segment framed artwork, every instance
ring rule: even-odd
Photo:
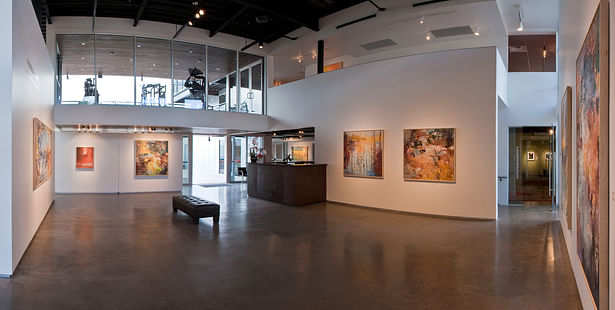
[[[454,183],[456,180],[456,134],[454,128],[434,128],[430,129],[404,129],[404,157],[403,161],[404,167],[404,180],[411,181],[446,182]]]
[[[551,154],[552,153],[549,152],[545,153],[545,160],[551,160]]]
[[[326,72],[334,71],[339,70],[343,68],[343,62],[338,62],[334,63],[324,66],[323,71]]]
[[[560,196],[560,209],[566,221],[566,227],[571,230],[572,200],[572,117],[572,87],[567,86],[561,102],[560,124],[561,132],[561,153],[561,175],[560,186],[561,191]]]
[[[528,151],[527,154],[527,160],[530,161],[534,161],[535,159],[535,152],[531,151]]]
[[[47,126],[37,118],[33,118],[33,190],[34,190],[47,181],[52,176],[53,162],[53,130]]]
[[[307,161],[309,160],[308,151],[308,146],[293,146],[291,147],[292,157],[293,161]]]
[[[343,152],[344,156],[343,160],[344,176],[351,177],[378,178],[383,178],[383,160],[384,138],[384,130],[364,130],[360,131],[344,131],[344,147]]]
[[[144,140],[135,140],[135,172],[136,176],[168,176],[168,141]]]
[[[93,169],[94,167],[94,147],[76,147],[76,168],[79,169]]]
[[[608,1],[601,0],[580,50],[576,63],[576,114],[577,192],[577,252],[590,290],[597,309],[608,309],[608,292],[609,215],[609,183],[608,150],[609,114],[608,110],[609,98],[609,19]]]

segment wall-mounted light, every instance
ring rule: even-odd
[[[81,126],[82,125],[78,124],[78,132],[81,132]]]
[[[546,59],[547,57],[547,51],[546,46],[547,45],[543,46],[542,57]]]

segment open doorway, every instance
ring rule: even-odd
[[[215,184],[221,184],[226,183],[225,154],[226,156],[226,138],[217,136],[193,135],[193,165],[192,184],[198,185]]]
[[[554,127],[510,127],[509,133],[509,204],[514,205],[555,205],[556,200],[555,193],[555,174],[556,146],[555,139],[556,133]]]

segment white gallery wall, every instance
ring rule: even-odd
[[[315,126],[316,163],[327,163],[327,200],[386,209],[438,215],[493,219],[497,217],[496,162],[497,115],[496,75],[496,47],[430,53],[385,60],[318,75],[304,80],[269,89],[268,111],[273,129],[282,129]],[[457,183],[404,182],[403,177],[403,128],[445,128],[456,127]],[[343,176],[343,132],[350,130],[367,130],[385,129],[384,164],[384,179],[351,178]]]
[[[33,191],[33,117],[38,118],[49,127],[54,128],[52,114],[54,86],[54,74],[51,60],[48,56],[45,44],[30,1],[12,0],[12,80],[11,143],[11,170],[12,180],[12,268],[10,272],[14,271],[53,201],[54,189],[54,176]],[[0,273],[5,273],[4,268]]]
[[[62,132],[57,132],[55,145],[56,159],[55,167],[56,177],[55,192],[60,193],[125,193],[150,192],[181,191],[182,183],[182,136],[169,134],[105,134]],[[149,177],[135,176],[135,140],[156,140],[169,141],[169,176]],[[78,146],[94,147],[94,169],[76,169],[76,150]]]
[[[556,72],[512,72],[508,74],[507,106],[500,105],[498,119],[498,176],[509,176],[509,128],[513,127],[536,126],[551,126],[557,124],[556,109],[559,103],[558,98],[558,80]],[[505,179],[498,181],[499,193],[499,204],[508,204],[508,195],[509,179]]]
[[[600,1],[596,0],[577,1],[573,0],[561,0],[560,5],[560,20],[558,36],[558,104],[567,86],[572,86],[572,126],[576,125],[576,60],[580,49]],[[576,171],[577,155],[575,150],[576,132],[576,127],[573,127],[572,134],[573,147],[572,158],[572,221],[572,230],[566,229],[565,218],[561,219],[563,232],[575,277],[584,309],[594,309],[593,301],[577,254],[576,195],[577,188],[576,183],[577,175]],[[615,308],[615,268],[614,223],[615,212],[610,212],[610,253],[609,284],[610,296],[609,300],[610,308]],[[610,182],[611,192],[613,192],[614,180],[614,168],[612,147],[615,134],[613,127],[613,109],[611,108],[610,142],[611,148],[610,155]],[[615,15],[614,4],[611,4],[610,14],[611,18],[611,33],[610,38],[612,51],[614,44],[613,19]],[[614,82],[611,77],[610,85],[611,103],[615,91]],[[611,73],[614,67],[613,57],[611,55]],[[613,209],[613,201],[611,200],[609,208]],[[557,111],[560,116],[559,105]]]

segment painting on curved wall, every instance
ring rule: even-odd
[[[52,176],[53,162],[53,130],[47,126],[37,118],[33,118],[33,191],[44,183]]]
[[[135,140],[135,176],[168,176],[168,141],[144,140]]]
[[[437,128],[433,129],[404,129],[404,180],[411,181],[452,182],[456,182],[456,145],[455,128]]]
[[[343,162],[344,166],[344,177],[383,178],[383,160],[384,138],[384,130],[363,130],[361,131],[344,131],[344,157]]]
[[[577,193],[577,235],[577,251],[588,285],[597,309],[608,309],[608,171],[608,34],[608,2],[602,2],[593,19],[578,56],[576,64],[576,115]]]

